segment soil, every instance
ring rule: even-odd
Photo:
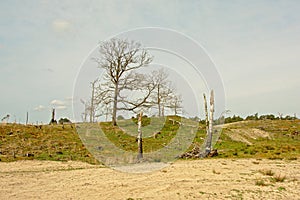
[[[128,173],[117,171],[100,165],[92,165],[80,162],[30,161],[21,161],[6,163],[0,161],[0,199],[124,199],[122,200],[131,199],[300,199],[300,159],[290,161],[284,160],[232,159],[210,159],[188,160],[179,160],[160,170],[148,173]],[[269,171],[273,171],[274,175],[264,175],[263,171]],[[276,181],[276,177],[284,177],[283,182]]]

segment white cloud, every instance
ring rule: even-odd
[[[52,100],[50,103],[51,105],[56,106],[64,106],[67,104],[63,101],[59,100],[54,99],[56,100]]]
[[[60,32],[62,32],[70,29],[71,25],[71,23],[69,21],[60,19],[56,19],[58,20],[54,20],[52,23],[52,27],[55,31]]]
[[[59,110],[66,110],[68,108],[65,106],[57,106],[56,109]]]
[[[34,111],[41,111],[45,110],[46,107],[42,105],[40,105],[36,107],[35,106]]]

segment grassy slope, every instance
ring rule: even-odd
[[[93,157],[86,149],[79,138],[73,125],[45,125],[41,126],[10,124],[0,125],[0,157],[1,161],[11,161],[27,159],[50,160],[62,161],[73,160],[77,160],[92,163],[98,163]]]
[[[241,123],[236,123],[224,128],[220,140],[216,145],[215,148],[220,149],[221,151],[220,157],[254,157],[258,158],[279,159],[295,159],[299,158],[300,152],[300,120],[293,121],[279,120],[261,120],[257,121],[248,121]],[[247,144],[242,142],[234,141],[229,137],[233,130],[241,130],[244,132],[248,131],[251,135],[253,129],[257,129],[267,133],[269,133],[269,138],[258,137],[254,139],[248,136],[246,140],[251,141],[252,145]]]
[[[73,125],[46,125],[41,127],[37,126],[28,126],[13,124],[7,124],[5,125],[0,125],[0,157],[1,161],[10,161],[26,159],[53,160],[65,161],[68,160],[77,160],[92,163],[98,163],[82,144]],[[215,146],[221,154],[217,157],[225,157],[232,158],[247,157],[277,159],[296,159],[300,157],[300,135],[296,133],[300,131],[300,120],[293,121],[279,120],[274,121],[266,120],[261,120],[257,121],[248,121],[241,123],[236,123],[224,128],[220,138]],[[135,137],[125,134],[121,129],[112,127],[109,123],[102,123],[101,126],[104,129],[107,136],[111,141],[120,147],[128,151],[136,151],[137,147]],[[169,122],[162,128],[161,133],[157,138],[149,137],[144,139],[144,152],[154,151],[166,144],[173,138],[179,126]],[[233,140],[230,136],[236,130],[240,131],[244,136],[252,145],[238,141]],[[201,144],[205,135],[204,127],[200,127],[194,140],[194,144]],[[250,137],[254,128],[263,131],[269,134],[269,138],[258,137],[254,138]]]

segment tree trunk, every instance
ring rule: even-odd
[[[157,96],[158,110],[158,116],[161,117],[161,110],[160,97],[160,88],[158,84],[158,89],[157,93],[158,91]]]
[[[137,159],[139,160],[143,158],[143,154],[142,139],[142,117],[143,113],[141,111],[140,114],[138,118],[138,134],[137,138],[138,144],[138,154]]]
[[[119,90],[118,92],[118,86],[119,86],[117,82],[115,85],[114,97],[113,108],[112,122],[115,127],[117,124],[117,115],[116,117],[117,113],[117,108],[118,94]]]
[[[94,122],[94,114],[95,116],[94,109],[94,99],[95,85],[96,81],[95,81],[91,83],[92,85],[92,89],[91,100],[90,115],[90,123]]]
[[[205,113],[206,121],[205,119],[206,129],[206,136],[205,151],[204,155],[200,155],[201,157],[205,157],[211,152],[212,148],[212,144],[213,128],[213,122],[214,104],[214,94],[213,90],[211,90],[210,103],[210,112],[208,117],[208,113],[207,102],[205,94],[203,94],[204,98],[204,105]]]
[[[209,123],[208,116],[207,101],[206,96],[207,95],[203,94],[204,99],[204,103],[205,117],[206,132],[206,137],[208,135],[209,131]]]
[[[210,152],[212,149],[212,140],[213,130],[214,112],[214,94],[213,90],[211,90],[210,103],[210,110],[209,125],[209,134],[210,132],[209,138],[210,136],[209,140],[210,144],[209,143]]]

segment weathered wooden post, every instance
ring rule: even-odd
[[[143,113],[141,111],[138,118],[138,134],[137,138],[138,144],[138,154],[137,159],[139,160],[143,158],[143,154],[142,139],[142,117]]]
[[[213,123],[214,107],[214,94],[213,90],[211,90],[210,103],[210,109],[209,124],[209,138],[208,143],[210,144],[206,145],[209,147],[209,152],[211,152],[212,148],[212,141],[213,127]]]
[[[55,120],[55,109],[53,107],[52,112],[52,120],[50,121],[54,122]]]
[[[209,133],[209,123],[208,116],[207,101],[206,96],[207,95],[203,94],[204,100],[204,105],[205,115],[205,119],[206,133],[206,137]]]
[[[211,152],[212,148],[212,142],[213,126],[213,122],[214,104],[214,94],[213,90],[211,90],[210,101],[210,114],[208,118],[208,113],[206,97],[204,93],[203,97],[204,96],[205,111],[206,117],[206,132],[207,132],[206,136],[205,153],[202,157],[205,157]]]
[[[53,107],[52,112],[52,116],[51,120],[49,124],[51,125],[52,124],[57,124],[57,121],[55,119],[55,110]]]

